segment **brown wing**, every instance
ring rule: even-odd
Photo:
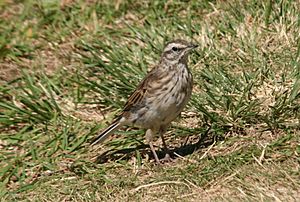
[[[136,105],[140,103],[141,103],[142,100],[147,91],[147,89],[145,88],[138,88],[140,89],[136,89],[131,95],[128,99],[124,107],[123,111],[129,111],[130,109],[131,108]]]
[[[155,78],[157,74],[157,69],[155,68],[153,68],[141,82],[136,89],[130,96],[124,107],[123,112],[130,111],[131,108],[139,104],[143,101],[144,96],[146,95],[148,90],[149,90],[149,86]]]

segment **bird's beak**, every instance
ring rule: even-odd
[[[190,51],[198,47],[198,44],[192,44],[192,43],[187,46],[187,51]]]
[[[191,49],[194,49],[198,47],[198,44],[192,44],[188,47]]]

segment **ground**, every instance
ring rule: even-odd
[[[0,191],[1,201],[146,201],[296,201],[300,196],[300,136],[300,84],[299,1],[166,1],[71,1],[17,1],[5,0],[0,2],[0,61]],[[189,57],[189,66],[194,76],[194,86],[192,98],[185,110],[169,129],[166,135],[167,142],[176,161],[157,166],[144,139],[144,131],[130,127],[124,127],[109,138],[104,144],[91,148],[88,142],[98,133],[119,113],[128,96],[143,77],[158,61],[164,44],[176,37],[197,43],[200,47]],[[163,156],[161,140],[156,138],[155,143],[159,155]]]

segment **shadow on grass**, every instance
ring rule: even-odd
[[[175,159],[179,157],[177,156],[183,156],[183,157],[191,154],[200,149],[208,147],[214,143],[216,141],[220,141],[224,139],[223,137],[216,136],[212,134],[209,133],[210,129],[209,127],[206,132],[202,135],[200,136],[199,140],[195,143],[186,144],[179,147],[173,148],[175,149],[170,149],[170,154],[172,159]],[[147,155],[151,158],[149,159],[154,159],[154,157],[149,147],[149,145],[143,144],[136,147],[117,150],[109,150],[103,153],[98,156],[95,162],[101,164],[105,163],[109,161],[124,160],[128,160],[132,157],[132,153],[136,151],[137,150],[142,150],[141,153]],[[166,153],[164,151],[158,150],[160,151],[156,151],[157,154],[160,159],[164,158]],[[176,153],[177,155],[174,154]]]

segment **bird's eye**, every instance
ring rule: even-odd
[[[173,52],[174,51],[178,51],[179,49],[176,47],[172,47]]]

